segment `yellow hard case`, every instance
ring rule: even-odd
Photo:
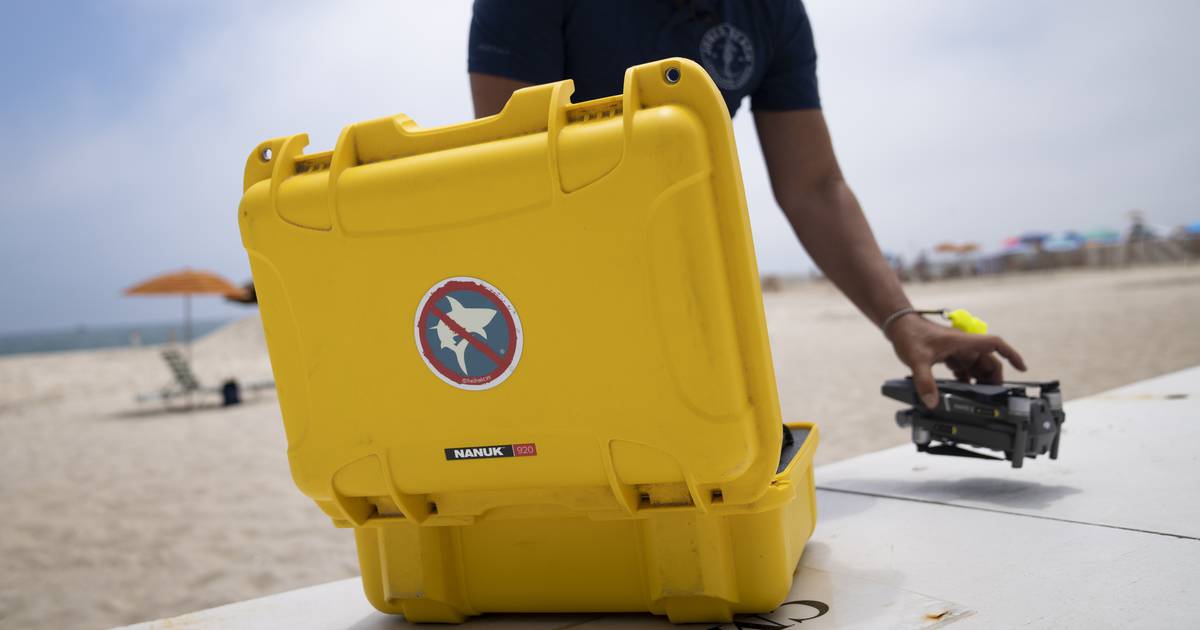
[[[247,160],[239,220],[256,287],[283,414],[294,481],[340,527],[354,527],[366,594],[377,609],[416,621],[457,622],[484,612],[650,611],[678,622],[729,620],[734,613],[768,611],[782,602],[816,518],[811,468],[818,432],[809,424],[790,425],[800,441],[781,458],[781,423],[748,218],[729,114],[717,89],[703,69],[689,60],[669,59],[628,69],[622,95],[573,104],[571,80],[518,90],[498,115],[448,127],[423,129],[402,114],[346,126],[332,152],[304,154],[305,134],[267,140]],[[445,294],[492,299],[479,317],[420,318],[426,302],[455,307],[434,291],[448,279],[464,279],[495,292]],[[516,351],[508,372],[490,383],[452,382],[445,375],[470,374],[487,344],[494,353]],[[439,322],[463,324],[424,349],[422,340]],[[508,322],[507,337],[481,320]]]

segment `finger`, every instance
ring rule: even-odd
[[[944,362],[947,367],[953,372],[956,378],[961,381],[968,380],[973,372],[974,367],[982,353],[970,351],[964,351],[946,358]]]
[[[971,346],[975,349],[981,352],[988,352],[993,351],[998,353],[1006,359],[1015,367],[1021,371],[1026,371],[1026,365],[1019,353],[1000,337],[989,335],[979,335],[971,339]]]
[[[972,371],[977,382],[989,384],[1001,384],[1003,381],[1003,363],[996,357],[992,354],[988,353],[981,356],[979,361],[973,366]]]
[[[986,361],[985,357],[993,357],[992,353],[984,353],[972,352],[968,354],[971,360],[963,362],[965,366],[963,370],[968,376],[968,381],[972,378],[978,380],[988,369],[987,365],[982,362]]]
[[[960,382],[968,383],[970,380],[970,369],[962,364],[962,363],[955,360],[948,359],[946,362],[947,367],[951,370],[956,380]]]
[[[958,356],[952,356],[945,359],[944,363],[952,372],[957,373],[965,370],[969,362],[961,360]]]
[[[912,374],[917,393],[925,406],[930,409],[936,408],[938,401],[938,389],[932,373],[931,366],[923,362],[912,365]]]

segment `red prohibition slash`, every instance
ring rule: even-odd
[[[443,322],[454,332],[495,363],[497,367],[488,374],[477,376],[462,375],[444,365],[436,356],[423,330],[419,336],[421,343],[421,351],[428,361],[440,374],[456,383],[466,385],[481,385],[489,382],[505,372],[509,368],[516,353],[512,351],[502,356],[484,342],[469,333],[435,305],[441,298],[454,291],[468,291],[484,297],[497,311],[504,320],[511,348],[515,350],[518,344],[517,333],[514,318],[509,306],[502,301],[500,297],[487,287],[474,282],[457,280],[447,282],[429,296],[418,319],[419,325],[423,326],[431,314]]]
[[[476,338],[470,334],[456,322],[446,314],[434,306],[429,309],[432,313],[458,335],[468,341],[468,343],[487,356],[495,363],[499,365],[506,365],[506,362],[493,350],[484,342]]]

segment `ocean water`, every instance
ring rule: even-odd
[[[0,355],[62,351],[158,344],[170,341],[183,341],[183,325],[181,321],[169,323],[141,324],[90,327],[82,326],[69,329],[40,331],[23,333],[0,333]],[[192,327],[193,340],[198,339],[231,321],[227,319],[193,321]]]

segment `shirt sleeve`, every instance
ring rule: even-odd
[[[475,0],[469,36],[468,72],[494,75],[535,84],[547,83],[563,79],[565,60],[563,33],[565,8],[563,0]]]
[[[776,110],[817,109],[821,107],[816,74],[817,57],[811,25],[801,0],[784,0],[780,8],[779,27],[772,47],[773,53],[764,78],[752,96],[752,109],[757,110]]]

